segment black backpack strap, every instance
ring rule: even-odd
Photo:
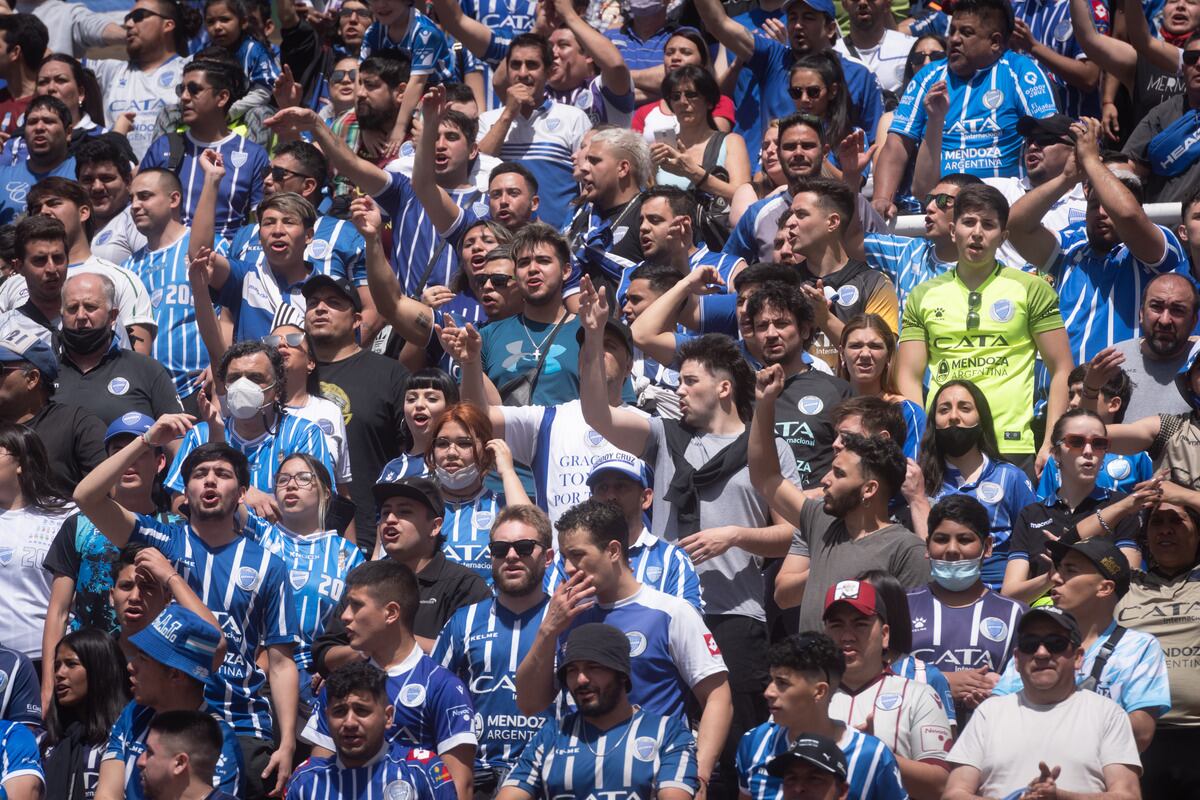
[[[409,296],[419,301],[424,290],[427,286],[432,271],[444,252],[448,243],[446,239],[439,234],[439,242],[427,264],[419,282],[413,293]],[[484,194],[476,189],[468,197],[467,201],[468,207],[481,199]]]
[[[710,137],[703,154],[702,163],[702,168],[707,172],[712,172],[717,166],[721,148],[729,132],[716,132]]]
[[[1111,657],[1127,629],[1118,624],[1101,647],[1094,661],[1089,677],[1080,685],[1083,690],[1094,691],[1098,688],[1101,675],[1108,661]]]
[[[168,140],[169,152],[168,159],[163,168],[174,173],[178,173],[183,162],[185,142],[182,134],[176,131],[171,131],[166,134]]]

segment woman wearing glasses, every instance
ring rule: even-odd
[[[1127,494],[1097,486],[1098,475],[1109,447],[1106,425],[1094,411],[1079,408],[1069,410],[1059,417],[1052,431],[1052,455],[1062,480],[1056,494],[1043,502],[1033,502],[1022,510],[1014,523],[1002,589],[1003,594],[1025,603],[1034,603],[1049,590],[1051,561],[1046,548],[1047,540],[1061,540],[1068,543],[1098,536],[1108,537],[1120,548],[1133,568],[1141,566],[1141,555],[1137,542],[1141,511],[1161,497],[1158,481],[1150,481],[1143,489]]]
[[[835,51],[830,50],[819,53],[810,53],[797,59],[791,69],[789,80],[789,94],[792,98],[797,111],[816,117],[823,122],[826,141],[830,144],[832,161],[832,152],[841,141],[855,130],[847,87],[839,57]]]
[[[446,409],[432,430],[432,446],[426,457],[427,464],[441,488],[445,503],[442,531],[442,547],[447,558],[473,570],[491,584],[491,560],[488,550],[490,530],[498,512],[507,505],[531,504],[515,470],[511,452],[503,440],[493,438],[492,426],[487,414],[469,403],[460,403]],[[484,481],[494,468],[503,485],[502,493],[485,487]]]
[[[901,97],[915,74],[928,64],[937,61],[944,60],[947,56],[945,37],[935,34],[927,34],[918,38],[913,44],[907,59],[903,76],[903,85],[898,93]]]
[[[993,551],[983,561],[982,580],[990,588],[999,590],[1003,580],[1013,523],[1023,508],[1037,500],[1026,474],[1017,467],[1003,460],[997,446],[992,414],[987,399],[974,383],[964,380],[951,380],[940,387],[931,400],[932,425],[927,426],[921,444],[918,464],[924,479],[926,494],[932,503],[954,494],[968,495],[979,501],[989,513]],[[925,539],[927,519],[913,518],[914,530]]]
[[[694,28],[680,26],[667,40],[664,46],[663,57],[664,75],[685,66],[692,66],[713,72],[708,46],[702,34]],[[650,144],[655,141],[655,130],[676,129],[674,114],[664,97],[646,104],[636,110],[631,125],[632,129],[642,133]],[[713,109],[713,119],[716,130],[731,132],[734,122],[735,110],[732,100],[722,94]],[[661,87],[646,87],[647,92],[651,97]]]
[[[321,117],[330,127],[340,117],[355,108],[357,95],[358,63],[357,58],[348,56],[336,61],[328,77],[328,104],[323,104],[319,111]]]

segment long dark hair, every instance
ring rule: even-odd
[[[70,69],[74,80],[83,96],[82,110],[97,124],[103,124],[104,118],[103,92],[94,73],[89,69],[83,67],[80,61],[69,55],[61,53],[52,53],[43,60],[42,65],[51,62],[58,62],[66,64]]]
[[[909,52],[904,71],[901,92],[905,90],[916,72],[913,66],[913,58],[916,48],[923,40],[930,39],[937,41],[944,53],[947,48],[946,38],[937,34],[926,34],[916,38],[912,45]]]
[[[826,138],[831,148],[835,148],[851,131],[854,126],[860,124],[857,111],[851,105],[846,81],[839,55],[831,48],[820,52],[810,52],[796,59],[789,72],[789,86],[792,74],[800,70],[816,72],[822,79],[829,97],[827,113],[822,119],[824,123]]]
[[[0,450],[6,451],[15,458],[20,466],[17,478],[22,494],[28,505],[44,512],[60,511],[69,504],[69,490],[61,484],[60,480],[50,469],[48,456],[44,446],[37,434],[23,426],[0,421]]]
[[[951,380],[938,389],[930,406],[930,422],[927,426],[920,443],[920,455],[918,461],[924,476],[926,493],[930,496],[935,495],[942,487],[945,470],[945,460],[937,445],[935,416],[938,399],[943,392],[952,387],[962,387],[971,395],[979,416],[979,425],[982,433],[979,445],[980,451],[993,461],[1003,461],[996,441],[992,414],[986,397],[973,382],[966,380]]]
[[[889,643],[884,653],[889,662],[910,653],[912,646],[911,618],[907,598],[907,589],[891,574],[882,570],[869,570],[859,575],[858,580],[870,583],[884,602],[886,614],[883,621],[889,626]]]
[[[105,632],[91,626],[68,634],[61,639],[56,648],[66,646],[76,653],[87,675],[87,694],[79,705],[69,708],[60,706],[56,694],[52,696],[45,718],[48,742],[53,745],[63,739],[70,724],[77,722],[83,726],[85,743],[92,745],[106,743],[112,728],[129,700],[125,659],[114,639]]]
[[[431,389],[442,392],[447,408],[458,403],[460,399],[459,387],[448,373],[436,367],[428,367],[411,374],[405,383],[401,393],[401,402],[409,391]],[[402,452],[408,452],[414,444],[413,437],[402,414],[399,434]]]

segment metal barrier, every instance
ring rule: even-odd
[[[1144,206],[1144,210],[1152,222],[1173,229],[1179,224],[1181,207],[1181,203],[1153,203]],[[919,215],[897,217],[894,223],[893,232],[899,235],[916,237],[924,235],[924,215]]]

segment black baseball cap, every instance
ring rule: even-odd
[[[847,782],[848,770],[845,755],[835,742],[825,737],[814,734],[802,734],[790,749],[771,759],[767,765],[767,772],[775,778],[783,778],[791,766],[798,762],[805,762],[833,775],[841,782]]]
[[[361,299],[356,288],[346,277],[336,277],[322,273],[318,273],[308,278],[303,285],[301,291],[303,296],[307,301],[316,290],[323,287],[332,287],[350,300],[355,311],[361,312],[363,308]]]
[[[1095,537],[1072,543],[1061,541],[1048,541],[1047,548],[1055,563],[1060,562],[1068,552],[1077,552],[1094,565],[1101,576],[1114,582],[1118,597],[1124,596],[1129,591],[1131,580],[1131,570],[1126,557],[1112,541],[1102,537]]]
[[[628,326],[622,322],[610,317],[606,322],[604,332],[614,332],[619,338],[632,357],[634,346],[631,332]],[[585,329],[581,326],[576,334],[577,342],[582,346],[585,336]]]
[[[376,483],[373,488],[373,493],[377,504],[381,505],[386,500],[393,497],[408,497],[424,504],[437,516],[441,516],[444,511],[444,498],[437,483],[432,479],[422,476],[408,476],[389,482]]]
[[[630,685],[631,665],[630,652],[631,646],[630,641],[622,631],[614,626],[602,623],[587,623],[577,627],[569,634],[557,674],[560,684],[565,685],[566,666],[573,662],[588,661],[622,674],[626,677],[627,689]]]
[[[1017,626],[1017,634],[1021,633],[1034,621],[1038,619],[1047,619],[1063,629],[1068,635],[1072,643],[1078,646],[1082,641],[1082,635],[1077,622],[1072,614],[1059,608],[1051,606],[1040,606],[1029,609],[1020,619]]]
[[[1074,143],[1074,136],[1069,129],[1076,122],[1069,116],[1062,114],[1054,114],[1047,117],[1039,118],[1028,116],[1022,116],[1017,123],[1017,131],[1024,138],[1055,139],[1065,143]]]

